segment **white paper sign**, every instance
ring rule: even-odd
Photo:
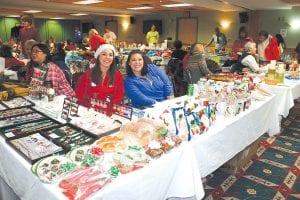
[[[286,37],[287,35],[287,29],[280,29],[280,34],[283,36],[281,37]]]

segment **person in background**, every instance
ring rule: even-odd
[[[22,27],[19,34],[21,45],[21,53],[23,54],[25,58],[29,58],[31,56],[25,54],[25,42],[28,40],[32,39],[38,42],[40,42],[40,37],[38,32],[36,28],[34,27],[33,22],[33,16],[28,14],[21,16],[21,21]]]
[[[217,26],[215,29],[215,33],[212,37],[210,41],[206,44],[204,48],[205,48],[209,46],[213,43],[215,43],[215,52],[218,53],[221,51],[225,51],[225,48],[227,44],[227,39],[224,33],[221,33],[219,28]]]
[[[76,45],[70,40],[72,39],[67,39],[65,47],[64,47],[66,51],[72,51],[76,50]]]
[[[34,68],[33,73],[31,76],[31,80],[30,85],[32,86],[36,85],[41,86],[43,86],[45,81],[51,81],[56,95],[64,95],[68,97],[71,97],[75,95],[75,93],[66,79],[64,74],[63,72],[55,63],[51,62],[51,55],[49,50],[46,44],[45,44],[37,43],[39,44],[35,44],[32,46],[31,55],[32,60],[34,63]]]
[[[104,38],[100,36],[97,30],[95,29],[90,29],[89,34],[90,51],[93,52],[95,52],[101,45],[106,44],[106,42]]]
[[[300,63],[300,42],[298,42],[298,43],[294,51],[295,51],[295,57],[299,65]]]
[[[105,38],[106,43],[110,44],[114,44],[112,43],[116,42],[117,38],[115,33],[109,29],[110,28],[105,27],[104,32],[105,32],[103,36],[104,40]]]
[[[286,48],[286,44],[284,40],[284,39],[281,34],[276,34],[275,36],[277,40],[277,44],[279,49],[280,56],[281,56]]]
[[[108,97],[114,103],[120,104],[124,94],[124,83],[122,75],[117,69],[117,64],[116,66],[115,59],[116,51],[114,47],[110,44],[102,44],[97,50],[94,55],[96,62],[95,66],[84,73],[80,78],[77,84],[75,92],[80,104],[89,107],[91,103],[91,98],[94,98],[102,100],[108,100]]]
[[[18,71],[19,68],[25,67],[25,63],[23,61],[19,60],[13,56],[13,51],[11,46],[7,45],[2,45],[0,48],[0,57],[3,57],[5,60],[5,68],[8,69],[12,69],[14,71]]]
[[[30,60],[27,63],[25,67],[26,72],[25,75],[25,83],[29,84],[31,80],[31,76],[32,76],[34,68],[34,64],[31,58],[31,56],[30,56]],[[31,51],[32,47],[34,44],[38,44],[38,42],[32,39],[31,40],[27,40],[25,43],[25,51],[26,55],[30,55],[31,55]]]
[[[239,56],[241,56],[244,51],[244,47],[247,42],[254,42],[253,38],[249,37],[248,34],[247,30],[245,26],[241,26],[239,30],[239,36],[237,40],[233,43],[232,49],[234,53],[234,60],[239,60]]]
[[[89,39],[90,38],[86,37],[82,40],[82,48],[84,51],[88,50],[90,45],[89,44]]]
[[[208,75],[213,73],[208,69],[204,53],[204,49],[203,45],[196,43],[192,45],[190,51],[190,56],[188,62],[188,68],[186,69],[188,74],[188,82],[193,84],[198,82],[200,78]]]
[[[154,24],[151,26],[151,30],[147,32],[146,37],[146,41],[148,45],[151,44],[158,44],[159,42],[159,33],[160,32],[156,31],[156,26]]]
[[[133,107],[138,107],[151,106],[158,102],[168,99],[174,98],[172,85],[169,79],[166,74],[155,65],[153,64],[146,64],[145,60],[145,56],[143,52],[139,50],[133,50],[129,55],[126,64],[126,70],[127,76],[125,80],[125,89],[127,96],[131,99]]]
[[[244,47],[244,49],[243,53],[239,59],[238,63],[233,65],[232,64],[231,72],[234,73],[234,72],[241,73],[247,68],[248,68],[252,71],[251,72],[258,73],[262,72],[261,71],[258,64],[256,60],[256,43],[252,42],[247,42]]]
[[[259,41],[258,45],[258,49],[259,63],[262,64],[270,62],[272,60],[279,60],[280,55],[276,37],[274,37],[271,35],[266,31],[263,30],[259,32],[258,41]]]
[[[8,41],[8,45],[12,48],[12,51],[14,55],[15,56],[19,55],[20,51],[20,46],[17,42],[15,38],[11,37],[10,37]]]
[[[78,26],[75,26],[74,31],[74,38],[73,42],[75,43],[78,48],[82,49],[82,44],[83,36]]]
[[[66,64],[65,62],[65,58],[66,54],[64,48],[64,43],[56,43],[53,56],[52,57],[52,61],[56,64],[64,71],[69,71],[69,69]]]
[[[176,58],[182,61],[184,57],[187,53],[186,51],[182,49],[182,42],[180,40],[176,40],[176,42],[175,40],[173,44],[175,48],[176,49],[172,52],[172,56],[170,57],[175,58]]]

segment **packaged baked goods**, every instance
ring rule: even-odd
[[[152,158],[156,158],[160,156],[161,156],[161,155],[163,152],[161,144],[157,141],[154,140],[150,142],[146,148],[146,154],[152,157]]]
[[[94,142],[93,146],[96,146],[100,148],[105,152],[114,152],[123,151],[125,150],[127,146],[124,141],[120,134],[116,134],[118,135],[113,135],[105,136],[101,138]]]

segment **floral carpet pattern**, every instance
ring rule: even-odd
[[[268,138],[265,134],[256,153],[248,163],[240,170],[235,174],[230,174],[225,172],[220,169],[214,172],[207,180],[205,187],[206,196],[203,198],[206,200],[213,200],[217,199],[226,200],[293,200],[300,199],[300,119],[300,115],[296,116],[290,116],[282,121],[281,134]]]

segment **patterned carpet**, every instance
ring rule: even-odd
[[[206,200],[213,200],[217,199],[226,200],[292,200],[300,199],[300,126],[300,115],[290,116],[282,121],[282,130],[279,136],[267,138],[267,135],[262,136],[263,139],[256,153],[248,163],[234,175],[227,173],[220,169],[215,172],[207,178],[205,189],[206,196],[203,198]]]

